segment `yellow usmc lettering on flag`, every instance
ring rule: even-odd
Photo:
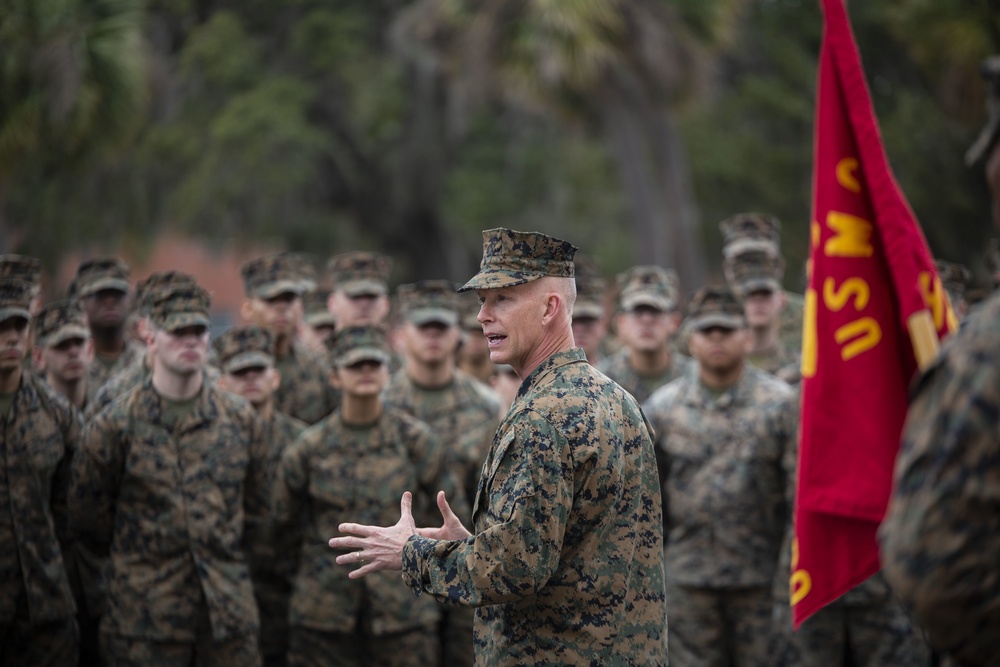
[[[838,284],[833,277],[827,277],[822,286],[823,305],[832,312],[838,312],[849,306],[860,315],[834,331],[834,340],[840,348],[841,360],[848,361],[876,347],[882,339],[881,326],[876,319],[862,314],[870,301],[871,289],[867,282],[859,277],[849,277]],[[823,245],[823,252],[826,257],[869,258],[875,253],[871,241],[873,226],[871,222],[857,216],[829,210],[824,224],[834,233]],[[818,355],[818,338],[816,324],[819,301],[816,290],[809,288],[805,298],[802,374],[806,378],[815,377]],[[856,158],[843,158],[835,169],[838,185],[856,193],[861,192],[861,186],[855,175],[859,163]],[[811,241],[814,251],[820,245],[821,231],[820,224],[813,220],[811,227]]]

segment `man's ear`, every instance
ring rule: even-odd
[[[276,391],[280,387],[281,383],[281,373],[277,368],[273,368],[272,371],[271,388],[272,392]]]
[[[44,372],[45,370],[43,351],[42,347],[38,345],[33,345],[31,352],[33,364],[36,369],[40,372]]]
[[[328,377],[328,381],[331,386],[336,389],[341,389],[341,383],[339,373],[336,366],[332,366],[329,372]]]
[[[240,311],[241,317],[244,322],[252,322],[252,313],[253,315],[251,299],[247,298],[244,298],[241,304]]]

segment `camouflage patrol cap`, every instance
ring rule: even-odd
[[[84,313],[78,299],[67,299],[48,303],[40,311],[35,319],[37,343],[40,347],[47,348],[54,347],[70,339],[89,339],[91,335]]]
[[[316,268],[315,266],[316,258],[313,254],[297,252],[295,253],[288,253],[291,258],[293,264],[298,270],[303,289],[303,293],[307,293],[315,291],[318,285]]]
[[[607,281],[601,276],[596,260],[588,256],[578,255],[574,259],[575,269],[576,295],[572,315],[574,319],[585,318],[593,318],[598,319],[604,316],[605,312],[604,298],[607,290]]]
[[[983,61],[980,68],[981,75],[987,81],[989,88],[986,101],[988,117],[987,122],[973,144],[966,153],[965,158],[966,164],[970,166],[988,156],[1000,135],[1000,55],[993,55]]]
[[[292,293],[299,296],[305,291],[303,283],[301,270],[295,256],[291,253],[281,252],[258,257],[243,264],[241,270],[244,283],[245,294],[250,298],[271,299],[282,294]]]
[[[32,285],[36,292],[40,290],[41,276],[41,262],[38,258],[14,254],[0,255],[0,278],[12,278],[24,281]]]
[[[229,328],[213,341],[213,345],[219,365],[224,373],[234,373],[244,369],[258,367],[274,367],[274,339],[269,330],[256,325],[243,325]]]
[[[448,280],[426,280],[399,286],[397,290],[397,298],[401,315],[408,321],[419,326],[432,323],[439,323],[449,327],[458,325],[459,319],[459,298],[454,285]]]
[[[376,361],[383,364],[387,364],[390,358],[384,331],[378,327],[368,326],[354,326],[339,331],[334,334],[328,343],[329,357],[331,364],[338,367],[344,367],[363,361]]]
[[[153,297],[157,291],[178,285],[196,285],[196,279],[189,274],[173,270],[168,270],[153,273],[145,279],[138,282],[136,286],[135,297],[135,305],[140,314],[148,316],[152,303]]]
[[[577,247],[567,242],[538,232],[523,232],[502,228],[497,228],[483,231],[483,255],[479,272],[458,291],[501,288],[523,284],[548,276],[571,278],[575,276],[574,257]]]
[[[154,291],[148,317],[158,327],[170,333],[189,326],[210,326],[209,310],[211,303],[211,295],[197,284],[178,284]]]
[[[756,291],[766,290],[773,292],[782,291],[782,280],[784,275],[785,265],[783,258],[766,251],[758,249],[744,249],[742,252],[726,257],[724,261],[723,268],[728,284],[735,293],[742,298]]]
[[[688,316],[685,322],[684,327],[687,332],[699,331],[712,327],[722,327],[730,329],[741,329],[745,327],[745,319],[743,307],[731,289],[726,286],[708,286],[697,291],[693,296],[688,307]]]
[[[130,267],[120,258],[113,255],[106,255],[88,259],[80,264],[70,289],[71,295],[83,298],[104,290],[113,290],[125,293],[130,292]]]
[[[949,294],[951,296],[963,298],[966,290],[971,280],[971,272],[963,265],[942,260],[935,260],[935,266],[942,285]]]
[[[333,283],[333,288],[353,297],[368,295],[382,296],[388,294],[388,281],[392,266],[391,258],[380,253],[367,251],[353,251],[334,256],[329,261],[327,267]]]
[[[304,320],[309,326],[316,327],[327,326],[336,327],[336,320],[333,314],[329,311],[328,304],[328,300],[329,292],[322,290],[307,291],[303,297],[304,315]]]
[[[640,265],[631,268],[617,275],[616,282],[619,292],[619,310],[629,312],[640,306],[649,306],[664,312],[676,310],[678,303],[679,279],[674,271],[651,265]]]
[[[22,280],[11,278],[0,278],[0,323],[16,317],[31,321],[30,306],[33,295],[33,288],[31,284]]]
[[[776,217],[755,213],[739,213],[719,223],[723,238],[723,255],[727,257],[748,250],[762,250],[776,255],[780,254],[780,222]]]

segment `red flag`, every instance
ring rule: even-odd
[[[924,236],[889,167],[843,0],[821,0],[825,17],[816,110],[813,201],[809,283],[804,324],[801,436],[796,498],[791,602],[796,629],[806,618],[879,570],[876,530],[883,517],[891,489],[893,468],[907,406],[907,387],[917,368],[930,362],[937,353],[938,340],[957,327]]]

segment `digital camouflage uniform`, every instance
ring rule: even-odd
[[[298,543],[298,532],[290,529],[286,535],[269,535],[269,543],[247,544],[247,555],[261,622],[261,650],[265,667],[285,665],[288,647],[288,603],[291,591],[290,578],[298,564],[294,549]],[[229,374],[250,368],[269,368],[274,366],[274,341],[269,331],[255,325],[244,325],[230,328],[213,342],[216,356],[223,373]],[[267,517],[268,522],[273,520],[270,503],[283,451],[306,429],[306,424],[272,409],[268,418],[260,417],[263,443],[266,450],[262,464],[265,489],[255,499],[267,501],[264,506],[247,508],[252,515]],[[286,550],[283,545],[292,545]]]
[[[67,490],[69,467],[81,426],[79,415],[66,400],[37,377],[23,371],[8,414],[0,415],[0,496],[2,507],[0,516],[0,576],[0,664],[9,665],[45,664],[75,666],[78,658],[78,631],[75,618],[76,608],[67,573],[67,559],[71,544],[67,520]],[[0,321],[19,316],[30,322],[31,286],[23,281],[0,278]]]
[[[675,272],[656,266],[637,266],[619,274],[616,281],[619,292],[618,305],[619,311],[628,311],[640,306],[648,306],[663,312],[677,311],[679,300],[679,280]],[[640,405],[657,389],[687,372],[691,365],[691,360],[678,351],[671,341],[664,341],[670,348],[670,364],[664,371],[651,375],[640,374],[630,363],[627,345],[597,364],[597,368],[628,391]]]
[[[667,659],[659,488],[648,426],[633,398],[591,366],[580,348],[555,353],[527,375],[511,408],[501,422],[484,466],[475,503],[473,537],[443,542],[413,535],[403,548],[403,578],[412,591],[476,608],[476,665],[663,665]],[[484,256],[479,273],[462,289],[485,289],[520,284],[546,276],[573,277],[573,245],[543,235],[499,229],[484,231]]]
[[[884,576],[924,630],[932,648],[948,654],[957,665],[994,665],[1000,655],[1000,542],[1000,467],[997,463],[1000,440],[1000,298],[996,292],[970,312],[962,328],[945,342],[941,352],[911,387],[910,403],[894,474],[893,492],[879,535]],[[985,59],[980,70],[989,85],[987,98],[988,122],[965,157],[970,166],[996,159],[1000,134],[1000,54]]]
[[[630,366],[628,359],[629,350],[624,347],[608,357],[601,360],[597,366],[599,370],[620,385],[634,397],[638,402],[647,400],[656,390],[677,378],[687,374],[693,366],[692,360],[678,351],[672,345],[671,352],[671,365],[663,373],[652,376],[642,376]]]
[[[76,275],[69,289],[69,297],[81,299],[106,289],[117,290],[127,295],[131,290],[130,281],[130,269],[124,261],[115,256],[100,256],[84,261],[79,267]],[[94,393],[103,385],[105,381],[143,356],[144,346],[126,337],[123,350],[112,361],[96,356],[88,369],[87,385]]]
[[[889,583],[915,615],[934,648],[953,655],[958,665],[995,665],[1000,652],[1000,522],[1000,468],[996,459],[1000,446],[1000,298],[994,295],[969,317],[964,328],[947,341],[940,356],[914,386],[896,469],[894,490],[880,534],[883,571]]]
[[[459,481],[461,497],[446,489],[451,507],[466,526],[471,524],[471,500],[475,495],[481,470],[498,424],[499,400],[495,393],[461,370],[455,369],[451,382],[444,386],[431,388],[422,387],[411,379],[405,368],[395,372],[382,395],[387,406],[399,409],[429,425],[445,451],[446,464],[452,478]],[[458,295],[451,283],[442,279],[400,286],[397,293],[402,317],[418,325],[435,322],[450,326],[458,326],[459,308]],[[468,608],[444,608],[443,665],[473,664],[473,611]]]
[[[327,546],[328,539],[339,534],[338,525],[348,517],[369,524],[392,524],[398,519],[400,498],[406,490],[413,492],[415,517],[420,526],[441,523],[434,499],[438,488],[455,486],[447,477],[444,450],[427,425],[400,411],[385,406],[375,423],[361,426],[345,423],[339,410],[305,431],[282,455],[274,496],[276,532],[301,525],[302,539],[298,567],[294,575],[290,605],[290,665],[425,665],[438,663],[438,608],[431,599],[414,599],[392,573],[379,572],[358,580],[349,579],[345,570],[334,563],[338,553]],[[382,334],[371,327],[349,327],[336,334],[331,355],[335,363],[346,365],[367,359],[387,361],[388,353]]]
[[[757,289],[783,293],[782,282],[786,264],[780,250],[780,221],[772,216],[750,213],[741,213],[722,221],[720,225],[724,241],[724,271],[727,282],[734,293],[742,299]],[[768,350],[752,353],[747,356],[747,362],[792,384],[798,384],[801,379],[800,365],[802,320],[801,297],[786,293],[786,304],[779,317],[779,333],[775,346]]]
[[[293,339],[288,352],[276,358],[276,366],[281,375],[281,383],[274,396],[274,405],[278,411],[309,424],[317,423],[336,408],[337,402],[336,394],[329,384],[329,367],[325,358],[309,349],[298,340]],[[279,253],[258,258],[244,264],[241,269],[247,298],[271,299],[286,292],[300,296],[306,291],[298,258],[290,253]]]
[[[697,370],[656,391],[644,406],[663,456],[663,503],[670,662],[677,665],[755,665],[773,667],[775,654],[780,651],[772,621],[772,584],[788,519],[786,458],[792,456],[797,427],[797,410],[792,389],[775,377],[746,365],[737,383],[722,392],[713,392],[701,382]],[[707,287],[696,294],[690,303],[686,332],[717,325],[735,329],[743,326],[742,307],[728,289]]]
[[[150,379],[115,401],[87,424],[72,470],[70,524],[92,551],[110,556],[101,629],[102,648],[109,664],[147,664],[151,657],[158,664],[183,664],[202,651],[199,664],[257,665],[260,661],[258,642],[259,621],[245,548],[266,541],[260,508],[267,507],[264,441],[259,421],[249,403],[204,381],[188,412],[175,418],[168,402],[156,392]],[[209,295],[198,286],[173,286],[156,294],[149,319],[167,332],[191,325],[208,325]]]

